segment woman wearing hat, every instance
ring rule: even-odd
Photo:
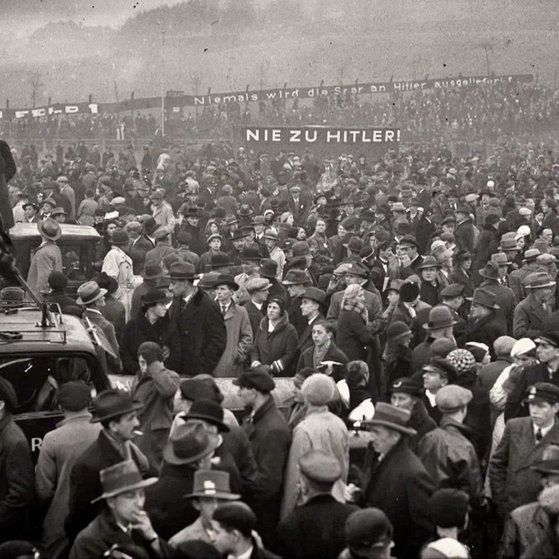
[[[55,242],[61,237],[62,233],[59,223],[50,218],[48,218],[43,221],[37,223],[37,228],[42,239],[41,243],[33,255],[31,261],[27,279],[27,283],[30,289],[36,294],[48,291],[48,278],[51,272],[56,271],[62,272],[63,268],[62,255],[60,249]]]
[[[437,276],[440,269],[440,266],[434,256],[426,256],[421,264],[416,267],[421,277],[420,296],[421,300],[430,305],[433,306],[437,305],[440,301],[440,293],[443,287],[439,282]]]
[[[255,339],[251,354],[252,367],[264,364],[271,366],[273,374],[279,376],[293,376],[293,360],[297,351],[298,339],[297,333],[294,327],[289,321],[284,300],[275,297],[270,299],[267,306],[266,315],[262,320]]]
[[[126,321],[130,316],[132,294],[136,283],[134,277],[132,260],[127,253],[129,246],[129,237],[127,232],[123,230],[118,230],[113,233],[111,241],[111,248],[103,260],[102,271],[108,275],[116,279],[118,283],[118,289],[115,295],[115,299],[123,303],[126,314]]]

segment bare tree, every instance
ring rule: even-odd
[[[31,94],[32,108],[36,108],[37,99],[39,94],[40,88],[44,87],[44,85],[41,81],[41,75],[39,70],[34,70],[31,75],[30,80]]]

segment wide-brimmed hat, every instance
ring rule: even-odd
[[[511,264],[507,256],[504,252],[498,252],[491,255],[490,261],[498,266],[502,267],[507,266]]]
[[[195,470],[194,477],[193,489],[191,493],[184,495],[185,498],[205,498],[227,500],[236,500],[240,499],[240,495],[231,493],[230,486],[230,477],[228,472],[217,470]]]
[[[450,308],[445,305],[438,305],[429,310],[429,319],[427,323],[423,324],[423,328],[426,330],[434,330],[452,327],[459,323],[453,317]]]
[[[251,243],[253,244],[248,245],[243,248],[241,259],[242,261],[253,262],[259,262],[262,257],[259,247],[255,243]]]
[[[51,216],[60,215],[68,216],[66,215],[68,215],[64,208],[60,207],[55,207],[51,212]]]
[[[51,218],[48,218],[44,220],[37,223],[37,229],[41,236],[48,240],[55,241],[61,237],[62,233],[60,226],[58,222]]]
[[[180,425],[172,432],[164,449],[163,454],[164,460],[169,463],[175,465],[180,465],[192,463],[206,456],[213,451],[221,444],[222,440],[220,436],[209,432],[201,421],[192,420]]]
[[[363,425],[382,425],[408,435],[416,435],[416,430],[407,426],[411,415],[409,411],[399,408],[387,403],[381,402],[376,404],[375,413],[373,418],[363,422]]]
[[[532,262],[534,261],[542,254],[540,250],[536,248],[531,248],[527,250],[526,250],[524,254],[523,262]]]
[[[500,243],[498,247],[498,251],[519,251],[520,249],[517,244],[516,237],[516,232],[512,232],[510,233],[506,233],[502,235]]]
[[[226,285],[235,291],[239,290],[239,285],[231,275],[225,274],[220,274],[214,281],[213,287],[217,287],[219,285]]]
[[[229,432],[230,428],[223,422],[224,414],[224,410],[220,404],[210,399],[198,399],[193,402],[189,412],[185,417],[186,420],[202,420],[218,427],[221,432]]]
[[[485,307],[496,310],[500,308],[496,303],[496,297],[494,293],[484,288],[477,288],[474,293],[473,297],[466,298],[467,300]]]
[[[391,279],[388,285],[384,291],[385,294],[389,291],[394,291],[398,293],[400,292],[400,289],[404,282],[404,280],[400,279]]]
[[[156,288],[151,288],[145,293],[141,296],[141,304],[144,308],[154,304],[161,303],[165,303],[169,302],[169,298],[167,294],[164,290]]]
[[[418,271],[419,270],[429,268],[440,268],[440,264],[437,261],[434,256],[425,256],[421,264],[417,266]]]
[[[499,269],[496,263],[492,261],[488,261],[483,269],[480,269],[478,272],[480,276],[487,279],[494,280],[498,280],[500,276],[499,275]]]
[[[111,240],[110,238],[110,243],[117,246],[125,245],[129,244],[130,240],[127,231],[118,229],[114,231]]]
[[[148,281],[153,280],[159,279],[163,277],[163,271],[162,267],[158,264],[149,264],[145,266],[145,267],[141,275],[143,279]]]
[[[305,270],[292,269],[288,271],[285,278],[282,283],[287,286],[292,285],[306,285],[312,283],[311,279]]]
[[[93,503],[103,499],[113,497],[126,492],[145,488],[156,483],[159,479],[154,477],[143,479],[137,466],[133,460],[127,460],[104,469],[100,471],[99,476],[103,492],[100,496],[90,501]]]
[[[214,234],[209,235],[207,239],[207,244],[216,239],[220,240],[221,241],[223,240],[222,236],[218,233],[214,233]]]
[[[90,423],[95,423],[118,417],[132,412],[137,411],[144,406],[141,402],[133,400],[129,392],[113,389],[108,389],[98,394],[92,403],[93,417]]]
[[[524,279],[523,284],[525,289],[533,290],[537,289],[553,287],[556,283],[548,273],[544,272],[535,272],[530,274]]]
[[[319,304],[324,304],[326,297],[326,293],[322,290],[318,288],[312,286],[307,288],[301,297],[303,299],[308,299],[316,302]]]
[[[267,239],[278,241],[278,233],[273,229],[267,229],[264,234],[264,238]]]
[[[77,292],[78,298],[76,299],[76,303],[82,305],[87,305],[92,303],[99,299],[107,294],[108,290],[100,287],[96,281],[89,281],[79,286]]]
[[[345,274],[352,274],[360,276],[366,279],[369,275],[369,270],[363,265],[357,262],[351,262],[349,266],[345,269]]]
[[[188,206],[190,207],[186,207],[183,211],[183,215],[186,217],[197,217],[199,218],[201,214],[200,208],[199,208],[195,206]]]
[[[196,276],[195,266],[188,262],[177,262],[172,264],[169,271],[169,275],[170,279],[175,280],[194,280]]]
[[[259,273],[262,278],[276,278],[278,271],[278,263],[271,259],[261,259]]]

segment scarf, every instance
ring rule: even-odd
[[[358,313],[366,324],[368,323],[368,313],[367,309],[363,303],[359,302],[354,299],[343,299],[342,304],[342,309],[345,311]]]

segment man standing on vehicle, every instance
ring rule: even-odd
[[[31,260],[27,281],[30,289],[36,294],[48,291],[49,287],[48,282],[48,278],[51,272],[56,271],[62,272],[63,267],[61,251],[56,242],[62,234],[60,226],[56,221],[51,218],[47,218],[37,224],[37,228],[42,239],[42,242],[35,252]]]
[[[17,397],[12,384],[0,376],[0,543],[16,539],[26,539],[27,513],[33,499],[34,485],[34,473],[28,441],[23,433],[13,420],[12,414],[17,406]]]

